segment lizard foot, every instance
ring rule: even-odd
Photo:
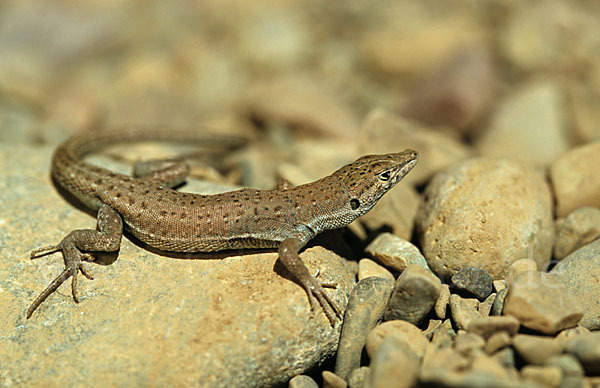
[[[92,276],[83,266],[82,262],[84,259],[93,260],[93,256],[88,253],[83,253],[79,251],[72,242],[64,240],[57,245],[44,247],[37,249],[31,252],[30,259],[35,259],[59,251],[62,253],[65,264],[65,269],[44,289],[27,310],[26,318],[29,319],[33,313],[47,298],[51,294],[63,283],[70,277],[72,277],[72,293],[74,301],[77,303],[79,302],[77,294],[77,276],[79,271],[88,279],[93,280]]]
[[[317,303],[320,305],[331,324],[333,327],[335,324],[336,318],[341,317],[341,310],[337,305],[324,291],[324,287],[331,287],[335,288],[338,284],[334,283],[326,283],[322,282],[314,276],[310,276],[307,280],[303,281],[302,284],[306,291],[309,301],[311,309],[311,316],[314,316],[314,313]]]

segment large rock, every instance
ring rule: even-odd
[[[5,248],[0,258],[0,308],[3,313],[0,329],[4,339],[0,353],[1,381],[27,386],[56,385],[66,386],[126,384],[130,386],[179,384],[189,386],[258,386],[279,384],[325,360],[336,351],[341,324],[332,327],[319,309],[312,318],[306,293],[277,262],[277,253],[232,254],[220,260],[192,260],[195,256],[187,254],[185,260],[152,253],[124,239],[118,259],[109,265],[87,264],[96,277],[92,282],[81,277],[79,284],[79,305],[73,302],[68,281],[46,300],[28,321],[24,312],[36,296],[64,267],[62,259],[57,255],[30,261],[26,258],[32,249],[57,242],[72,229],[95,227],[95,220],[60,197],[49,181],[48,166],[51,150],[47,148],[15,148],[2,147],[0,190],[4,193],[0,211],[4,220],[0,243]],[[301,257],[312,272],[320,268],[322,279],[339,283],[337,290],[325,290],[340,306],[344,306],[353,283],[338,256],[320,247],[305,250]],[[194,191],[193,184],[185,188]]]
[[[562,260],[549,272],[556,277],[561,285],[565,286],[583,308],[584,315],[581,321],[581,325],[591,330],[600,330],[600,299],[598,296],[598,284],[600,284],[600,239],[593,242],[577,250]]]
[[[549,187],[541,177],[533,171],[511,161],[494,159],[479,158],[461,162],[435,176],[426,189],[424,205],[417,220],[418,233],[424,255],[433,271],[443,278],[449,278],[465,266],[472,266],[484,269],[495,279],[503,279],[511,263],[521,258],[532,258],[540,268],[550,259],[553,237],[552,205]]]

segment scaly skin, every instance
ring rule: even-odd
[[[67,235],[59,244],[32,251],[31,259],[58,251],[62,252],[65,262],[65,269],[34,301],[26,313],[28,319],[38,306],[68,278],[72,277],[72,292],[74,300],[78,302],[76,288],[78,271],[91,278],[82,266],[82,260],[91,258],[90,251],[114,252],[119,249],[123,226],[140,240],[157,249],[174,252],[208,252],[232,249],[255,248],[277,248],[283,264],[305,289],[312,309],[319,303],[332,324],[342,312],[323,290],[324,284],[311,275],[299,257],[298,252],[308,241],[324,230],[343,227],[370,210],[380,198],[405,176],[417,162],[417,152],[410,150],[392,154],[364,156],[328,176],[314,182],[296,187],[286,184],[275,190],[244,189],[215,195],[203,195],[179,192],[171,188],[184,180],[189,170],[184,162],[172,161],[160,169],[135,177],[118,174],[84,162],[83,156],[100,148],[116,143],[150,140],[193,141],[223,145],[236,144],[234,139],[209,137],[188,132],[119,131],[75,136],[58,147],[53,156],[51,173],[56,183],[79,199],[90,208],[98,211],[97,229],[76,230]]]

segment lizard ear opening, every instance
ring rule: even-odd
[[[359,200],[355,198],[350,200],[350,205],[353,211],[359,208],[360,206],[360,202]]]

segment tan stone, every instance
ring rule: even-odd
[[[487,354],[492,354],[499,350],[508,346],[512,343],[511,336],[505,331],[501,331],[493,334],[488,338],[484,349]]]
[[[417,247],[408,241],[390,233],[381,233],[367,246],[366,250],[373,258],[387,267],[399,272],[404,271],[409,264],[414,264],[426,269],[430,269],[429,268],[425,259]]]
[[[542,365],[550,358],[561,353],[563,349],[563,345],[558,341],[553,338],[532,335],[518,334],[513,337],[513,347],[526,362],[530,364]]]
[[[410,349],[406,343],[390,335],[379,347],[371,360],[369,377],[366,386],[368,388],[383,388],[392,386],[400,388],[408,388],[415,384],[419,373],[419,359]]]
[[[391,272],[390,273],[387,269],[373,261],[365,258],[360,260],[358,264],[358,279],[359,281],[365,278],[373,276],[388,279],[394,281],[395,279]]]
[[[505,280],[508,285],[515,277],[524,272],[531,271],[538,271],[537,264],[534,260],[528,259],[521,259],[512,263],[507,272]]]
[[[465,329],[469,326],[470,322],[477,318],[481,317],[478,311],[478,307],[479,303],[477,299],[471,298],[463,298],[453,293],[450,297],[450,306],[453,320],[456,325],[458,329]]]
[[[519,328],[519,322],[516,318],[509,316],[488,316],[484,317],[478,317],[471,320],[467,328],[467,331],[481,336],[486,339],[498,332],[506,332],[510,335],[513,335],[517,333]]]
[[[496,293],[492,293],[484,300],[479,304],[478,310],[481,315],[485,317],[490,315],[492,307],[497,295]]]
[[[347,384],[345,380],[338,376],[334,373],[326,370],[322,372],[323,384],[323,388],[347,388]]]
[[[556,239],[554,247],[554,255],[555,259],[560,260],[576,250],[599,238],[600,238],[600,209],[586,206],[578,209],[570,213],[567,217],[556,222]]]
[[[583,315],[583,311],[577,301],[554,275],[537,272],[523,272],[509,284],[507,294],[504,302],[503,315],[512,315],[520,321],[522,326],[548,334],[554,334],[563,329],[575,326],[580,320]]]
[[[450,290],[448,284],[441,284],[440,294],[434,306],[434,309],[437,317],[441,319],[445,319],[446,315],[447,306],[449,302],[450,296]]]
[[[419,358],[423,357],[424,352],[428,341],[419,328],[408,322],[400,320],[392,320],[380,324],[370,331],[366,340],[366,350],[370,357],[373,357],[377,349],[384,340],[391,336],[405,342],[408,346]]]
[[[476,334],[463,332],[460,332],[456,335],[453,346],[456,351],[466,357],[470,358],[479,351],[483,350],[485,343],[485,339],[480,336]]]
[[[482,158],[476,158],[458,163],[436,175],[428,185],[425,191],[423,207],[417,218],[417,231],[423,252],[431,269],[442,278],[449,278],[465,266],[474,266],[485,270],[495,279],[504,278],[510,265],[517,260],[531,257],[540,268],[550,259],[553,237],[552,202],[549,187],[539,174],[512,161]]]
[[[522,379],[528,382],[535,383],[539,384],[545,387],[558,387],[562,379],[562,371],[559,367],[553,366],[545,366],[527,365],[521,369],[521,375]]]
[[[600,174],[597,173],[597,166],[600,165],[600,141],[596,141],[570,150],[555,160],[550,166],[550,176],[555,195],[556,207],[556,212],[557,216],[562,217],[566,216],[571,212],[583,206],[591,206],[600,207]]]

